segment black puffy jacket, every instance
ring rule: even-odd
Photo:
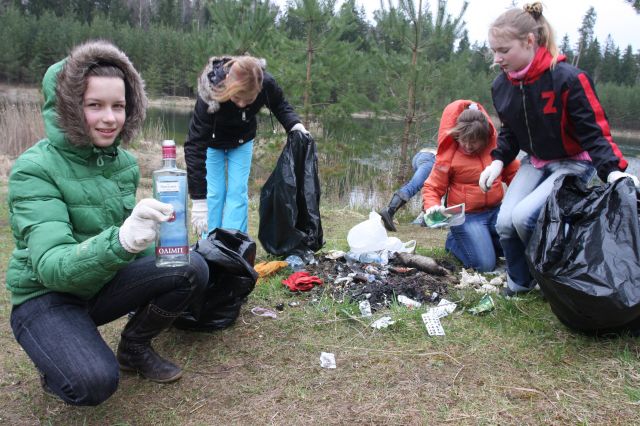
[[[242,144],[255,138],[257,126],[256,116],[263,106],[267,106],[288,133],[295,124],[300,123],[300,119],[291,106],[286,100],[282,91],[271,74],[264,72],[263,87],[253,103],[243,108],[239,108],[231,101],[219,103],[211,98],[211,86],[217,84],[226,78],[227,72],[224,66],[233,57],[211,57],[198,81],[198,94],[194,111],[191,119],[188,136],[184,146],[188,177],[189,192],[192,199],[206,199],[206,148],[229,149],[236,148]]]

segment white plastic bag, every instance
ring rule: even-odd
[[[369,215],[369,219],[362,222],[351,228],[347,236],[347,240],[351,252],[356,253],[371,252],[381,250],[386,248],[388,236],[385,228],[382,223],[381,216],[373,210]]]
[[[388,237],[385,245],[385,249],[390,253],[399,253],[397,252],[411,253],[415,252],[416,244],[416,240],[411,240],[406,242],[402,242],[399,238],[395,237]]]

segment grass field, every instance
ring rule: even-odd
[[[329,424],[640,424],[640,346],[635,338],[598,339],[575,334],[561,325],[538,294],[511,300],[496,298],[496,309],[485,316],[473,316],[465,310],[478,300],[479,294],[457,293],[458,309],[442,321],[447,336],[429,337],[420,319],[420,311],[393,305],[388,313],[398,321],[387,329],[375,330],[365,321],[346,314],[357,309],[354,305],[289,293],[280,283],[284,273],[259,284],[233,327],[213,334],[189,333],[172,329],[162,334],[154,343],[159,352],[185,367],[185,376],[175,384],[160,385],[123,373],[119,389],[109,400],[97,408],[75,408],[43,393],[34,367],[14,339],[9,324],[10,309],[7,291],[0,292],[0,424],[108,425]],[[328,249],[345,249],[347,229],[366,218],[366,213],[333,206],[323,206],[322,217]],[[404,216],[397,235],[402,240],[417,239],[420,253],[441,256],[445,232],[429,231],[408,224]],[[7,221],[6,184],[0,186],[0,277],[2,284],[13,243]],[[107,342],[115,349],[124,318],[99,329]],[[255,316],[249,312],[255,306],[272,308],[282,302],[286,308],[274,319]],[[335,353],[337,369],[320,368],[320,352]],[[256,204],[252,204],[250,230],[257,231]],[[288,306],[291,301],[301,302],[298,306]]]

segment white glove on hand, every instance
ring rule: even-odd
[[[434,205],[426,210],[424,214],[425,217],[436,213],[437,212],[444,213],[445,207],[442,205]]]
[[[501,173],[503,169],[504,163],[500,160],[494,160],[490,165],[486,167],[484,171],[480,174],[479,183],[480,188],[484,192],[488,192],[492,185],[496,179]]]
[[[640,183],[637,177],[628,173],[623,172],[619,171],[614,171],[609,173],[607,177],[607,181],[608,183],[612,183],[622,178],[631,178],[636,188],[640,187]]]
[[[199,236],[208,230],[208,208],[206,199],[194,200],[192,198],[191,219],[191,225],[194,232]]]
[[[155,240],[157,232],[157,223],[169,220],[173,213],[173,206],[150,198],[147,198],[140,201],[134,208],[130,216],[124,222],[120,228],[119,235],[119,240],[124,249],[130,253],[137,253],[145,249]]]
[[[310,135],[310,132],[306,129],[302,123],[296,123],[291,129],[291,131],[299,131],[308,136]]]

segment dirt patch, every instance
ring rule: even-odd
[[[369,264],[357,262],[348,262],[343,258],[335,260],[329,259],[322,255],[318,255],[318,264],[309,264],[305,266],[306,271],[321,278],[324,283],[310,291],[313,296],[328,296],[337,302],[348,301],[357,302],[368,300],[373,311],[388,307],[400,294],[420,302],[437,302],[442,298],[449,294],[449,287],[454,284],[453,274],[438,276],[399,265],[392,260],[388,265]],[[451,268],[449,264],[441,264],[446,268]]]

